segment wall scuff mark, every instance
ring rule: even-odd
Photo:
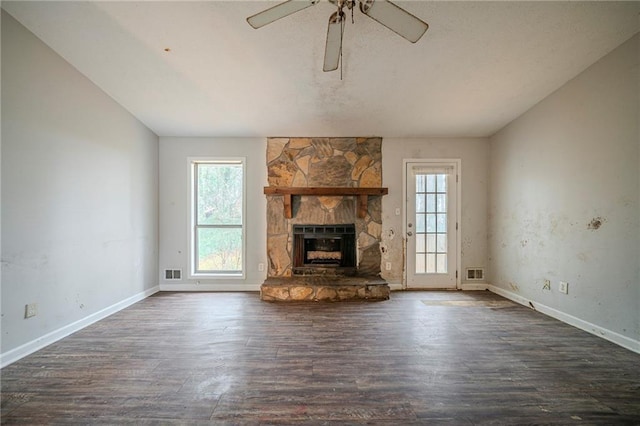
[[[597,218],[592,219],[587,226],[587,229],[592,230],[598,230],[602,225],[605,221],[606,220],[600,217],[595,217]]]

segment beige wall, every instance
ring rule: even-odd
[[[491,282],[499,288],[548,307],[580,322],[587,329],[600,329],[599,334],[621,341],[626,338],[640,350],[640,265],[639,152],[640,36],[637,35],[592,66],[491,138],[490,223],[491,234],[489,240]],[[569,282],[569,293],[565,295],[558,291],[559,281]],[[551,290],[543,290],[544,279],[551,280]]]
[[[487,238],[488,166],[488,138],[425,138],[407,139],[383,138],[383,186],[389,187],[389,195],[383,197],[382,266],[382,275],[390,284],[403,284],[405,232],[402,228],[402,217],[405,213],[406,206],[403,200],[403,159],[461,159],[461,181],[462,199],[460,228],[462,244],[461,277],[464,278],[464,269],[470,267],[487,267]],[[392,262],[392,271],[385,271],[385,262]],[[401,216],[394,215],[397,208],[401,210]]]
[[[16,21],[3,10],[2,20],[2,363],[24,355],[71,332],[115,306],[122,308],[123,301],[145,297],[157,286],[158,213],[157,209],[158,137]],[[25,319],[25,304],[37,303],[37,316]]]

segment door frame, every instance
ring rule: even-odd
[[[403,173],[402,186],[402,195],[403,199],[402,208],[402,213],[403,246],[405,254],[404,258],[403,279],[403,288],[408,290],[408,266],[407,221],[407,215],[409,199],[407,179],[409,168],[412,164],[431,165],[452,165],[456,173],[456,221],[457,225],[456,232],[456,260],[455,264],[456,272],[456,290],[461,290],[462,274],[461,268],[462,250],[462,223],[461,219],[462,201],[462,167],[460,158],[404,158],[403,162],[402,175]]]

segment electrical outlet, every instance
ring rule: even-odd
[[[546,279],[545,278],[543,286],[543,290],[551,290],[551,284],[550,280]]]
[[[560,281],[559,283],[559,287],[558,289],[561,293],[568,294],[568,283],[566,282]]]
[[[386,262],[385,266],[385,270],[388,271],[390,271],[392,267],[392,263],[390,262]]]
[[[31,303],[33,304],[29,304],[25,305],[25,318],[28,318],[36,316],[37,312],[37,304],[35,303]]]
[[[259,263],[258,266],[258,271],[264,271],[264,263]]]

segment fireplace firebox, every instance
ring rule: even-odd
[[[330,273],[349,275],[356,275],[356,247],[355,224],[345,224],[343,225],[293,225],[293,232],[293,273],[299,275],[325,274]]]

